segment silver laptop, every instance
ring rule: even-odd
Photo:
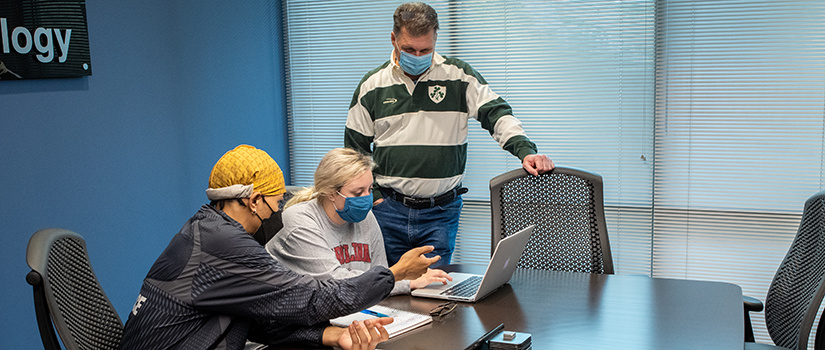
[[[483,276],[475,274],[459,273],[449,273],[454,280],[449,282],[445,285],[438,281],[423,288],[416,289],[411,292],[413,296],[470,302],[475,302],[487,296],[508,282],[516,268],[518,262],[535,226],[531,225],[522,230],[499,241],[492,257]]]

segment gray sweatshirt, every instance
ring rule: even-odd
[[[291,206],[282,213],[283,227],[266,245],[266,249],[276,260],[297,273],[310,275],[320,280],[335,279],[344,279],[360,275],[374,266],[387,266],[387,260],[380,228],[372,212],[362,222],[339,225],[330,220],[317,198]],[[410,293],[410,280],[395,282],[391,295]]]

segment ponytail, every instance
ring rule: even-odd
[[[308,201],[316,197],[317,193],[314,186],[308,187],[303,188],[294,194],[284,205],[284,210],[289,207],[302,202]]]

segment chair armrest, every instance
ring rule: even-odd
[[[763,303],[758,299],[748,296],[743,295],[744,310],[748,312],[761,312],[764,308]]]
[[[49,312],[48,303],[46,299],[46,293],[43,286],[43,278],[41,274],[36,271],[32,270],[26,276],[26,281],[33,286],[33,293],[35,310],[38,326],[43,344],[45,350],[61,349],[61,345],[58,341]]]
[[[743,295],[744,325],[745,330],[744,339],[746,343],[752,343],[755,341],[754,336],[753,329],[750,317],[750,312],[761,312],[764,308],[763,303],[759,300],[755,298],[748,296]]]

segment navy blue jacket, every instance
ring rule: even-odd
[[[145,278],[136,303],[126,322],[121,349],[242,349],[252,327],[266,330],[254,340],[271,344],[298,343],[309,345],[319,345],[329,319],[355,312],[374,304],[388,296],[394,285],[394,277],[388,268],[376,266],[359,276],[347,279],[320,281],[308,276],[294,273],[272,258],[244,229],[241,224],[215,208],[205,204],[184,226],[157,260]]]

